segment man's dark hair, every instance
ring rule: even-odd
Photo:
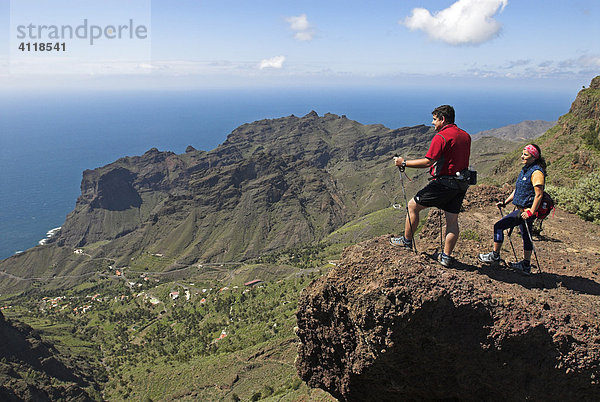
[[[446,125],[447,124],[454,124],[455,120],[455,111],[453,107],[449,105],[443,105],[436,108],[432,111],[432,115],[439,119],[445,118]]]

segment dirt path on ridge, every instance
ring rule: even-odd
[[[557,208],[554,215],[547,217],[543,223],[543,229],[539,237],[534,235],[534,244],[542,273],[538,273],[535,257],[532,255],[533,268],[530,283],[533,287],[542,286],[548,288],[564,286],[571,290],[600,295],[600,226],[583,220],[577,216]],[[494,203],[505,198],[513,189],[509,186],[501,188],[491,186],[481,185],[470,189],[463,205],[465,210],[459,217],[461,236],[455,249],[454,256],[463,268],[477,270],[499,280],[510,280],[514,273],[507,264],[516,260],[506,235],[501,254],[502,262],[490,265],[481,263],[477,258],[477,254],[491,251],[493,242],[493,224],[500,219],[500,213]],[[433,255],[440,248],[439,219],[438,210],[432,209],[417,241],[418,251]],[[511,238],[519,261],[523,257],[522,241],[519,231],[515,229]],[[508,206],[504,213],[512,211]]]

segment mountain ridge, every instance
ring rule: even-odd
[[[499,128],[491,129],[479,132],[472,135],[472,140],[475,141],[487,136],[518,142],[537,138],[557,123],[556,121],[551,122],[540,120],[526,120],[522,122],[505,126]]]
[[[154,148],[139,156],[122,158],[103,167],[83,172],[80,197],[59,232],[44,245],[4,260],[0,266],[13,274],[28,277],[59,275],[69,272],[76,276],[104,272],[113,267],[132,266],[131,262],[152,259],[155,254],[165,256],[151,265],[161,270],[202,262],[247,260],[277,250],[315,243],[353,219],[389,206],[397,200],[398,188],[393,167],[389,162],[394,152],[424,154],[434,130],[423,125],[392,130],[380,125],[366,125],[329,113],[321,117],[312,112],[302,117],[291,116],[245,124],[234,130],[220,146],[209,152],[188,148],[183,155],[160,151]],[[8,287],[24,284],[8,280],[2,284]],[[426,178],[422,175],[411,186],[418,186]],[[141,261],[134,269],[148,270]]]

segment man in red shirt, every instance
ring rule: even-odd
[[[453,259],[451,255],[459,236],[458,216],[468,185],[464,177],[469,165],[471,138],[469,134],[459,128],[454,124],[455,112],[452,106],[444,105],[438,107],[432,112],[433,118],[432,123],[437,133],[433,138],[428,151],[423,159],[406,160],[401,157],[394,157],[395,166],[417,168],[429,168],[432,176],[430,183],[418,192],[408,203],[409,215],[406,219],[404,236],[391,239],[392,244],[412,249],[413,235],[419,224],[419,214],[421,210],[430,207],[437,207],[445,211],[446,223],[446,233],[444,249],[439,256],[440,263],[447,267],[451,266]]]

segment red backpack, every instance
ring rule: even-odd
[[[541,202],[537,210],[534,215],[535,215],[537,219],[542,220],[546,218],[550,213],[551,211],[555,210],[555,202],[548,193],[544,191]]]

